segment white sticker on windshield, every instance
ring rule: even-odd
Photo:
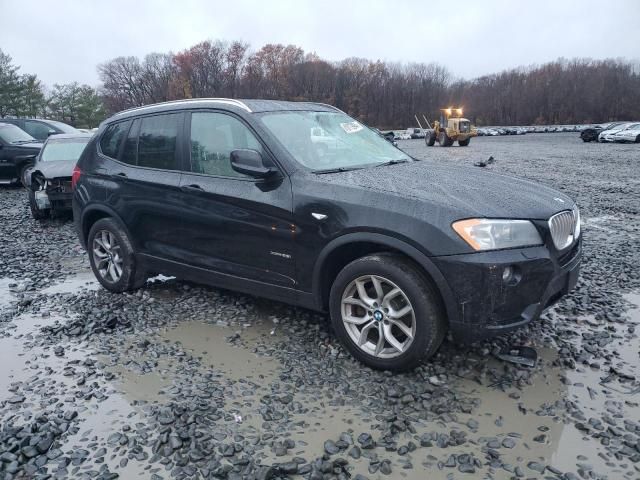
[[[363,126],[358,122],[356,121],[352,121],[354,122],[342,123],[340,125],[344,131],[348,134],[355,133],[362,130]]]

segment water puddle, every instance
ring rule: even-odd
[[[274,379],[280,365],[276,359],[254,353],[250,347],[236,346],[228,342],[227,338],[239,334],[239,339],[243,344],[251,346],[261,342],[268,341],[271,336],[271,331],[267,324],[257,325],[241,330],[225,326],[214,325],[197,321],[181,322],[177,327],[161,332],[160,337],[172,343],[179,342],[184,349],[195,357],[200,359],[203,364],[214,368],[224,373],[226,377],[235,380],[250,380],[261,383],[267,382]]]
[[[165,397],[165,389],[171,385],[171,372],[167,369],[160,366],[157,371],[143,374],[131,370],[120,365],[117,365],[106,368],[116,376],[113,385],[116,391],[131,403],[151,403],[162,401]]]
[[[58,294],[78,293],[83,290],[95,291],[99,289],[100,285],[91,270],[88,270],[66,278],[63,282],[50,286],[42,290],[41,293],[49,295]]]
[[[9,286],[16,283],[13,279],[7,278],[0,278],[0,311],[4,307],[8,305],[13,301],[15,301],[16,298]]]
[[[12,395],[8,389],[12,383],[26,380],[33,375],[30,366],[32,359],[45,355],[48,360],[37,360],[38,362],[45,361],[52,364],[52,368],[58,368],[65,362],[53,356],[50,351],[45,354],[40,348],[31,349],[26,344],[41,327],[52,325],[57,321],[64,321],[62,317],[52,315],[44,317],[24,314],[14,318],[10,323],[4,325],[5,333],[10,334],[0,339],[0,401]]]
[[[104,463],[108,465],[111,471],[119,474],[120,478],[135,478],[139,477],[150,478],[150,470],[159,472],[160,468],[157,465],[153,467],[141,459],[129,458],[125,449],[117,441],[113,441],[112,435],[116,434],[127,435],[127,430],[134,429],[136,424],[141,425],[144,419],[137,410],[130,406],[129,399],[112,391],[107,398],[99,402],[91,402],[81,414],[82,421],[80,422],[76,433],[68,436],[65,440],[62,449],[70,453],[77,449],[86,449],[88,445],[95,445],[90,451],[90,458],[81,469],[98,468],[99,464],[91,465],[93,456],[100,446],[109,447],[107,453],[104,457]],[[140,448],[146,455],[146,459],[151,456],[150,449],[142,446]]]

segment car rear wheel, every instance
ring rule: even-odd
[[[146,282],[146,276],[144,271],[137,267],[134,250],[125,230],[114,219],[104,218],[99,220],[91,227],[87,242],[87,246],[91,267],[96,277],[103,287],[110,291],[118,293],[135,289],[140,287]]]
[[[640,135],[638,135],[635,140],[635,143],[640,143]]]
[[[460,146],[465,147],[469,145],[470,141],[470,138],[465,139],[467,140],[458,140],[459,147]]]
[[[367,256],[356,260],[344,267],[335,280],[330,293],[330,310],[333,329],[345,348],[356,358],[372,368],[398,371],[410,369],[416,366],[424,359],[433,355],[440,345],[446,332],[445,316],[436,289],[413,263],[398,255],[381,253]]]
[[[43,220],[50,216],[50,209],[40,209],[37,204],[35,196],[35,192],[29,188],[28,193],[28,198],[30,209],[32,216],[35,220]]]

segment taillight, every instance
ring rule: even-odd
[[[72,190],[75,190],[77,183],[80,178],[82,174],[82,172],[80,168],[76,165],[73,170],[72,174],[71,183]]]

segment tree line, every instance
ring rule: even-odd
[[[14,65],[11,56],[0,50],[0,118],[9,116],[16,117],[45,118],[58,120],[79,128],[91,128],[96,126],[108,115],[102,95],[94,88],[74,82],[66,84],[56,84],[50,89],[46,88],[35,74],[21,74],[18,66]]]
[[[350,58],[339,61],[327,61],[294,45],[268,44],[254,51],[244,42],[205,41],[177,53],[152,53],[142,57],[119,57],[100,64],[97,71],[102,84],[97,91],[77,84],[56,87],[42,100],[37,96],[44,91],[35,76],[25,75],[19,78],[23,89],[12,97],[19,106],[10,111],[4,107],[4,93],[0,98],[0,115],[13,114],[29,115],[46,113],[85,122],[89,116],[85,111],[90,110],[99,116],[97,102],[103,110],[102,115],[141,105],[177,99],[206,97],[257,98],[321,102],[334,105],[366,123],[383,128],[397,128],[415,125],[414,114],[436,119],[439,109],[451,105],[464,107],[466,115],[477,125],[512,125],[589,123],[640,118],[640,67],[626,60],[561,59],[546,64],[521,67],[469,80],[456,79],[448,69],[436,63],[399,63]],[[0,93],[7,70],[0,62]]]

